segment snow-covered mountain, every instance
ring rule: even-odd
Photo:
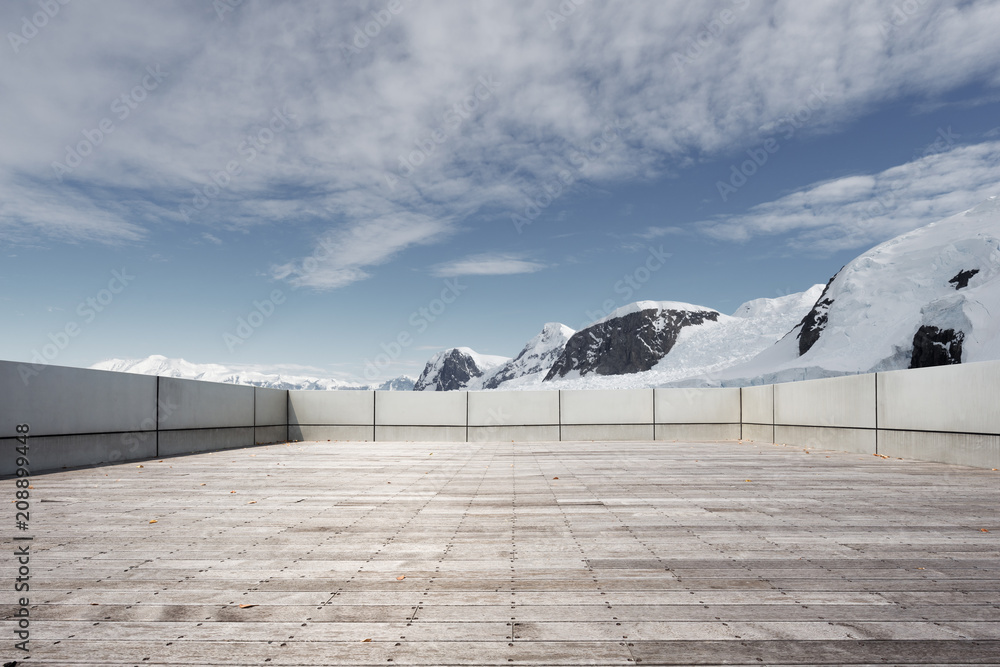
[[[687,327],[696,327],[705,323],[718,321],[720,314],[715,310],[678,302],[641,301],[616,310],[609,315],[572,336],[546,376],[545,380],[579,377],[592,373],[603,375],[623,375],[648,371],[670,353],[682,330]]]
[[[534,379],[540,379],[547,373],[562,354],[566,344],[576,332],[569,327],[559,323],[547,323],[539,334],[530,340],[516,357],[509,360],[483,380],[483,389],[495,389],[514,382],[529,383]]]
[[[445,350],[434,355],[427,363],[424,370],[412,388],[416,391],[450,391],[464,389],[481,389],[483,377],[510,360],[506,357],[479,354],[466,346]]]
[[[791,380],[956,363],[1000,359],[1000,201],[995,197],[970,210],[902,235],[876,247],[849,263],[833,278],[805,317],[777,344],[746,363],[730,368],[716,378],[724,384],[743,384]]]
[[[870,250],[845,266],[826,286],[816,285],[803,293],[748,301],[729,316],[705,307],[675,302],[642,301],[624,307],[578,332],[558,323],[548,323],[513,359],[479,354],[468,348],[454,348],[435,354],[418,379],[397,378],[376,386],[294,375],[267,373],[253,367],[238,369],[155,356],[140,360],[109,360],[92,368],[293,389],[472,390],[574,389],[673,386],[737,386],[955,363],[1000,359],[1000,202],[995,196],[974,209],[897,237]]]
[[[388,380],[379,385],[367,385],[330,378],[323,378],[263,372],[250,367],[237,369],[217,364],[195,364],[182,359],[171,359],[158,354],[142,359],[111,359],[92,365],[92,369],[218,382],[284,389],[343,390],[389,390],[404,391],[412,389],[414,380],[406,376]]]
[[[637,321],[649,323],[647,334],[656,334],[655,322],[666,332],[669,324],[685,320],[668,312],[702,313],[702,322],[678,327],[675,340],[667,353],[656,358],[649,370],[616,375],[603,375],[592,368],[585,373],[575,370],[568,373],[566,378],[544,379],[544,374],[529,376],[501,384],[498,389],[516,390],[535,389],[579,389],[630,388],[662,386],[696,377],[713,376],[726,369],[749,360],[776,343],[809,312],[822,291],[823,285],[817,285],[804,292],[775,298],[756,299],[741,305],[731,317],[708,308],[673,302],[639,302],[622,308],[574,335],[586,341],[593,335],[599,337],[610,330],[605,325],[610,322],[620,325],[633,316],[644,313]],[[587,363],[595,368],[618,357],[618,352],[612,352],[611,359],[601,360],[599,352]],[[637,336],[625,346],[635,350],[644,338]],[[613,335],[629,336],[628,329],[613,329]],[[648,349],[636,356],[645,358]],[[661,340],[659,350],[665,349]]]

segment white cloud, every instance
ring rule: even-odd
[[[42,236],[71,240],[140,241],[154,225],[192,234],[178,210],[217,179],[227,180],[192,224],[212,230],[307,222],[351,250],[317,258],[305,247],[294,262],[275,257],[275,274],[298,285],[333,288],[355,282],[409,246],[440,241],[476,211],[518,211],[564,168],[599,186],[653,176],[758,140],[760,129],[800,109],[818,85],[829,92],[829,100],[815,111],[809,127],[818,132],[834,128],[888,100],[914,95],[934,96],[980,80],[1000,85],[1000,5],[990,0],[942,0],[921,5],[896,26],[888,3],[835,0],[718,0],[701,2],[585,3],[553,30],[545,15],[558,4],[541,0],[411,3],[355,53],[348,53],[357,28],[364,29],[378,3],[365,9],[340,2],[242,3],[220,21],[211,3],[107,1],[68,4],[18,53],[0,48],[0,90],[6,91],[0,127],[0,233],[17,240]],[[58,188],[52,167],[107,118],[115,126]],[[168,73],[123,119],[113,111],[115,101],[141,85],[150,66]],[[287,109],[296,116],[294,128],[275,133],[249,157],[246,142],[266,128],[275,110]],[[0,25],[18,26],[28,4],[1,3]],[[621,124],[620,137],[595,154],[593,143],[609,123]],[[737,9],[718,37],[704,32],[726,9]],[[303,272],[310,256],[323,267]],[[594,157],[579,167],[578,152]],[[239,174],[224,173],[235,161]]]
[[[465,258],[437,265],[432,268],[432,274],[437,277],[481,276],[486,275],[508,275],[532,273],[545,269],[546,265],[524,259],[522,255],[497,253],[486,253],[469,256]]]
[[[684,228],[676,226],[650,226],[645,230],[636,234],[639,238],[650,240],[666,236],[681,235],[688,233]]]
[[[717,239],[742,242],[756,236],[775,235],[792,235],[788,243],[791,249],[825,252],[869,246],[891,237],[965,210],[1000,192],[1000,142],[987,142],[974,145],[957,147],[870,175],[856,175],[814,184],[776,200],[752,207],[746,214],[723,216],[697,224],[703,232]]]
[[[321,289],[335,289],[368,278],[367,267],[383,264],[410,246],[433,242],[451,233],[451,227],[448,221],[436,220],[423,216],[401,214],[381,217],[363,223],[349,224],[326,233],[317,240],[315,250],[304,259],[271,267],[273,278],[289,280],[294,286]]]

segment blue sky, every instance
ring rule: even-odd
[[[0,358],[84,367],[108,358],[168,357],[364,381],[420,372],[430,354],[458,344],[510,357],[549,320],[579,329],[611,308],[642,299],[684,301],[732,312],[742,301],[797,292],[829,279],[846,261],[883,240],[973,206],[1000,189],[1000,4],[973,0],[742,0],[605,3],[594,0],[479,2],[400,0],[365,2],[17,2],[0,5],[0,265]]]

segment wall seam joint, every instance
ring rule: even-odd
[[[159,396],[160,390],[160,376],[157,376],[156,381],[155,404],[155,411],[156,415],[155,424],[155,453],[157,458],[159,458],[159,442],[160,420],[160,401]]]

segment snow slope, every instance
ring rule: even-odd
[[[892,239],[861,255],[843,268],[830,283],[814,312],[778,343],[755,358],[719,374],[723,384],[764,383],[909,368],[914,361],[914,344],[919,332],[937,331],[961,342],[961,363],[1000,359],[1000,202],[995,196],[975,208]]]
[[[706,321],[699,325],[683,328],[668,355],[649,371],[624,375],[591,375],[543,381],[544,373],[523,377],[500,385],[499,390],[590,389],[639,388],[659,386],[713,374],[753,358],[762,351],[772,346],[804,317],[815,302],[823,286],[817,285],[805,292],[771,299],[759,299],[742,304],[731,317],[720,313],[716,321]],[[706,308],[677,302],[639,302],[621,308],[594,324],[600,324],[632,314],[654,309],[661,312],[678,311],[712,311]]]
[[[392,390],[406,390],[412,388],[413,379],[405,376],[388,381],[377,386],[366,385],[329,378],[323,378],[262,372],[251,367],[237,369],[217,364],[195,364],[182,359],[172,359],[159,355],[153,355],[147,358],[134,360],[112,359],[93,364],[90,368],[111,371],[247,385],[284,389],[353,390],[371,389]]]
[[[436,354],[427,364],[416,388],[433,389],[506,390],[628,388],[663,386],[737,386],[898,369],[925,365],[1000,359],[1000,201],[995,196],[975,208],[885,242],[848,263],[825,287],[819,284],[802,293],[744,303],[730,317],[704,307],[669,301],[642,301],[624,306],[578,333],[558,323],[549,323],[513,359],[479,354],[468,348],[453,348]],[[238,369],[155,356],[140,360],[111,360],[95,364],[92,368],[283,388],[336,389],[407,389],[414,386],[412,378],[398,378],[374,387],[339,380],[270,373],[251,367]],[[677,313],[704,314],[699,323],[676,328],[676,340],[651,358],[655,363],[648,371],[604,376],[596,371],[601,356],[614,357],[623,347],[640,349],[651,333],[661,333]],[[562,378],[549,372],[570,352],[569,346],[588,331],[608,344],[580,346]]]
[[[568,326],[558,323],[546,323],[539,334],[532,338],[515,358],[511,359],[483,378],[482,387],[486,389],[506,388],[516,382],[520,384],[532,383],[535,375],[544,376],[565,348],[567,342],[576,332]]]
[[[464,389],[481,389],[485,377],[511,359],[507,357],[480,354],[467,347],[449,348],[436,354],[427,363],[424,370],[414,385],[414,391],[444,391]]]

